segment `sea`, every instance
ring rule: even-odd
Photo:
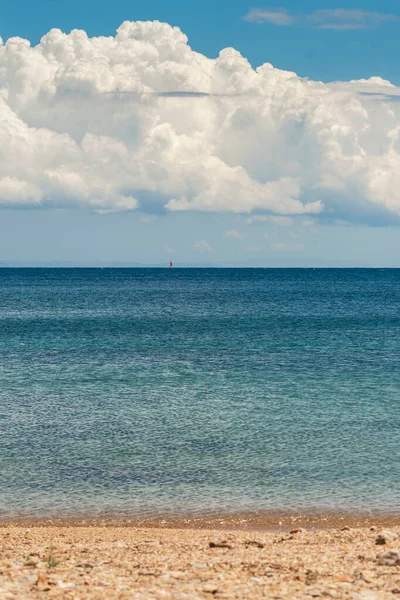
[[[393,513],[400,510],[400,269],[173,269],[151,268],[120,269],[0,268],[0,517],[122,516],[227,514],[245,511],[333,511],[358,514]]]

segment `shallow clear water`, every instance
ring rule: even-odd
[[[134,515],[185,511],[275,509],[400,510],[400,270],[194,269],[1,269],[0,274],[0,515],[45,515],[113,513]]]

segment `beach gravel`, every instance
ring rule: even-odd
[[[302,600],[315,598],[365,600],[400,598],[400,548],[377,548],[376,535],[370,528],[318,530],[296,530],[281,532],[163,528],[145,528],[114,526],[42,526],[26,527],[7,525],[0,528],[0,596],[1,600],[40,599],[60,599],[73,600],[100,599],[136,600],[256,599],[261,598]],[[392,536],[391,542],[398,539]]]

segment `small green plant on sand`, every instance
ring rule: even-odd
[[[59,563],[59,562],[55,556],[54,552],[55,550],[55,548],[52,544],[49,548],[49,552],[46,561],[48,568],[55,568]]]

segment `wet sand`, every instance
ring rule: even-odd
[[[233,528],[224,523],[207,528],[205,519],[198,528],[187,522],[184,528],[177,528],[173,522],[158,523],[159,527],[135,526],[125,520],[117,526],[113,522],[85,524],[81,521],[70,524],[4,523],[0,528],[0,596],[1,600],[54,598],[75,600],[94,599],[150,599],[270,598],[279,599],[332,598],[362,600],[400,598],[400,569],[395,552],[400,549],[400,526],[388,521],[384,523],[394,534],[388,536],[385,544],[377,545],[376,541],[382,522],[373,519],[357,529],[350,521],[340,521],[340,528],[326,529],[310,527],[304,530],[297,521],[292,530],[287,530],[288,522],[276,525],[283,530],[257,530],[256,522],[239,523]],[[389,552],[388,559],[381,560]]]
[[[25,527],[38,526],[93,527],[91,526],[120,527],[187,529],[204,529],[274,531],[288,531],[296,527],[302,527],[308,529],[339,529],[346,526],[353,528],[365,528],[373,526],[382,528],[400,527],[400,515],[387,513],[378,514],[370,513],[323,512],[316,510],[286,512],[269,510],[267,511],[227,512],[221,513],[208,511],[206,516],[199,513],[180,515],[163,514],[138,517],[116,515],[112,514],[60,517],[0,517],[0,527],[13,525]]]

